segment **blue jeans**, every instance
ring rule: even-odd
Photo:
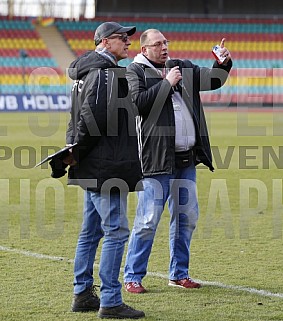
[[[100,239],[104,236],[102,247],[100,260],[99,275],[101,280],[100,295],[101,307],[113,307],[122,304],[121,284],[118,280],[125,244],[129,236],[128,220],[126,215],[127,209],[127,192],[105,194],[95,192],[85,191],[84,212],[82,227],[79,237],[76,251],[74,269],[74,294],[79,294],[89,287],[93,286],[93,267],[97,249]]]
[[[193,166],[187,168],[177,169],[175,173],[171,175],[167,174],[158,175],[143,179],[144,191],[138,193],[138,204],[136,216],[128,247],[128,251],[125,265],[124,282],[141,282],[146,273],[149,258],[154,239],[159,221],[163,212],[166,201],[168,201],[170,216],[170,252],[169,275],[169,280],[177,280],[189,277],[189,268],[190,246],[192,235],[197,223],[198,215],[198,205],[196,187],[196,168]]]

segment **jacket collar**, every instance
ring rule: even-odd
[[[112,62],[113,64],[117,65],[118,63],[116,57],[110,52],[105,48],[96,48],[96,52]]]
[[[155,70],[158,74],[162,76],[162,72],[161,69],[163,68],[158,68],[153,65],[143,54],[140,53],[136,55],[133,62],[136,63],[142,64],[146,66]]]

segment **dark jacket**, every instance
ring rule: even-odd
[[[68,172],[69,184],[79,185],[84,189],[88,188],[93,191],[100,191],[103,184],[108,188],[112,184],[118,184],[120,189],[124,189],[131,191],[135,190],[136,185],[141,178],[141,171],[138,156],[138,150],[135,126],[135,116],[128,90],[128,85],[125,75],[125,69],[114,64],[107,58],[94,51],[90,51],[78,58],[70,65],[69,76],[75,81],[72,90],[72,97],[71,118],[66,135],[67,144],[78,143],[73,149],[73,155],[78,164],[70,167]]]
[[[139,148],[142,171],[144,176],[149,176],[159,174],[172,174],[175,169],[175,120],[173,106],[171,97],[174,92],[168,80],[163,78],[160,72],[152,66],[148,60],[140,54],[135,57],[134,62],[129,65],[127,69],[127,77],[132,96],[133,103],[137,106],[139,112],[138,133]],[[192,116],[195,125],[196,141],[194,149],[195,159],[195,164],[202,163],[212,171],[214,170],[212,163],[212,157],[207,127],[203,107],[201,101],[199,92],[203,90],[212,90],[221,87],[225,82],[232,65],[231,61],[225,66],[214,63],[213,68],[200,67],[187,60],[173,59],[174,64],[179,66],[183,76],[182,83],[178,83],[176,90],[180,91],[183,99]]]

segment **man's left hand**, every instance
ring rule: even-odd
[[[231,61],[231,55],[229,51],[225,46],[225,44],[226,38],[222,38],[220,45],[221,51],[221,56],[226,58],[225,59],[223,62],[224,66],[225,65],[227,64],[230,59]]]

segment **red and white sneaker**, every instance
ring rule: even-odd
[[[176,280],[169,280],[168,286],[172,286],[184,288],[200,288],[201,286],[201,284],[196,282],[189,278],[184,278],[186,279]]]
[[[137,282],[127,282],[126,281],[125,286],[126,291],[131,293],[138,294],[147,292],[145,288],[143,287],[141,283]]]

